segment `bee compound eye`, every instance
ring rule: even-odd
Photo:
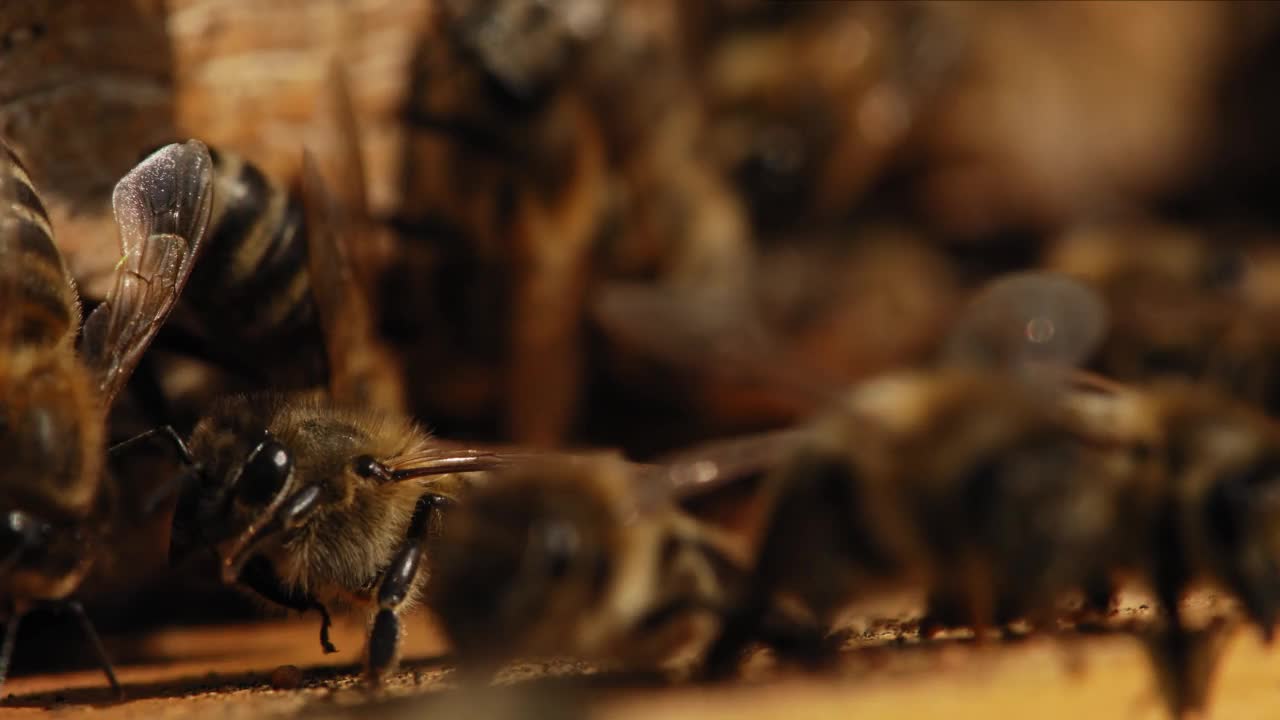
[[[256,505],[264,504],[271,501],[282,489],[293,467],[292,455],[282,444],[271,438],[267,438],[254,448],[246,461],[237,484],[236,495],[245,503]]]

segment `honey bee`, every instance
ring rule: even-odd
[[[116,492],[105,474],[105,414],[172,306],[197,254],[210,216],[211,162],[203,144],[193,141],[160,149],[118,181],[113,198],[123,254],[110,293],[85,321],[79,353],[75,344],[81,314],[77,292],[53,239],[52,225],[21,161],[6,147],[0,157],[0,371],[0,451],[8,460],[0,474],[0,494],[4,499],[3,558],[0,565],[8,621],[0,657],[0,681],[6,674],[20,620],[32,608],[54,603],[75,611],[114,690],[121,690],[96,634],[77,601],[69,599],[85,576],[115,516]]]
[[[531,460],[494,474],[445,517],[425,602],[438,619],[467,672],[484,673],[511,659],[568,659],[601,663],[613,669],[687,674],[695,669],[726,612],[734,606],[748,567],[747,548],[734,537],[683,512],[673,503],[673,488],[709,480],[706,471],[723,482],[725,474],[749,473],[759,459],[717,468],[713,454],[694,451],[686,461],[669,465],[638,465],[612,453]]]
[[[1280,427],[1254,407],[1206,387],[1183,382],[1165,382],[1138,389],[1085,377],[1080,380],[1081,392],[1069,394],[1065,410],[1079,433],[1094,443],[1121,449],[1125,459],[1119,481],[1110,490],[1113,504],[1124,511],[1107,545],[1106,568],[1114,584],[1118,578],[1135,577],[1151,586],[1167,617],[1167,627],[1148,642],[1168,705],[1176,715],[1204,706],[1212,664],[1204,655],[1214,644],[1211,633],[1186,627],[1180,606],[1181,597],[1195,584],[1210,583],[1238,599],[1248,619],[1270,640],[1280,609],[1280,541],[1274,529],[1280,509],[1276,492],[1280,463]]]
[[[887,371],[864,380],[813,422],[807,438],[789,460],[781,461],[763,491],[769,519],[760,530],[759,584],[746,594],[745,615],[771,613],[775,596],[799,596],[811,622],[823,626],[854,597],[886,584],[918,585],[934,593],[935,614],[978,625],[1046,611],[1061,592],[1078,587],[1110,523],[1105,483],[1080,487],[1078,476],[1109,472],[1105,455],[1084,444],[1053,408],[1063,377],[1058,369],[1082,362],[1104,338],[1106,308],[1097,295],[1078,282],[1054,274],[1024,273],[999,279],[974,298],[934,353],[939,363],[933,370]],[[769,329],[757,324],[726,340],[734,328],[733,312],[700,325],[706,355],[730,364],[734,358],[771,357]],[[626,322],[682,327],[668,300],[631,295],[617,311]],[[811,407],[820,408],[836,395],[817,373],[782,387],[808,397]],[[710,659],[713,667],[736,654],[720,643]],[[680,347],[654,345],[655,353],[679,360]],[[755,378],[769,384],[779,376],[764,368]],[[740,621],[734,620],[724,635],[733,636]]]
[[[1050,274],[1029,273],[1000,280],[972,303],[944,349],[951,364],[925,371],[889,373],[858,385],[845,400],[811,423],[810,434],[763,484],[768,519],[762,525],[755,570],[741,606],[708,654],[708,673],[727,672],[758,621],[781,599],[796,603],[822,628],[853,600],[887,584],[922,587],[930,594],[930,621],[981,626],[1025,616],[1042,622],[1053,619],[1058,599],[1081,589],[1093,596],[1127,577],[1151,586],[1168,617],[1167,628],[1147,640],[1170,707],[1177,714],[1202,705],[1213,639],[1185,626],[1179,605],[1182,595],[1197,581],[1216,584],[1241,601],[1248,616],[1269,638],[1280,606],[1280,550],[1275,539],[1272,483],[1279,431],[1262,413],[1209,388],[1167,383],[1136,390],[1063,369],[1086,359],[1104,336],[1101,299],[1078,283]]]
[[[740,272],[751,259],[745,211],[703,150],[705,126],[695,89],[679,57],[678,4],[666,2],[570,2],[554,4],[511,0],[441,3],[417,55],[408,114],[410,162],[405,169],[404,203],[396,219],[410,259],[385,285],[396,306],[414,308],[413,316],[401,317],[392,306],[388,323],[411,349],[414,365],[440,369],[412,378],[418,413],[469,427],[497,420],[500,432],[522,443],[546,446],[585,432],[595,418],[580,388],[599,364],[587,313],[599,276],[669,283],[719,282]],[[451,339],[449,350],[441,350],[441,331]]]
[[[565,90],[579,43],[591,29],[570,23],[575,8],[593,3],[572,2],[549,5],[516,0],[508,2],[451,2],[437,4],[414,58],[408,106],[404,200],[395,220],[407,260],[383,283],[389,295],[387,324],[410,350],[410,363],[427,369],[411,378],[418,413],[445,421],[476,423],[505,412],[498,399],[509,396],[512,409],[504,419],[514,438],[545,445],[564,433],[573,419],[577,378],[582,365],[577,306],[586,286],[587,251],[597,231],[607,184],[599,129],[580,94]],[[413,308],[412,315],[398,315],[398,308]]]
[[[315,278],[324,278],[326,293],[354,300],[321,313],[332,377],[327,392],[269,393],[226,397],[212,404],[185,442],[168,431],[189,466],[179,480],[170,546],[171,559],[177,563],[197,552],[216,559],[219,579],[245,588],[271,604],[300,611],[315,609],[322,613],[321,642],[326,653],[335,650],[328,639],[329,607],[352,604],[369,610],[371,617],[366,663],[367,677],[375,685],[396,663],[402,630],[399,615],[414,604],[428,575],[427,549],[442,510],[456,502],[468,486],[460,474],[494,468],[511,458],[437,441],[404,416],[371,407],[359,361],[349,361],[348,343],[377,343],[353,334],[368,327],[368,318],[351,317],[354,308],[361,308],[359,289],[344,263],[343,236],[336,208],[314,159],[304,154],[302,190]]]
[[[280,392],[321,387],[331,376],[360,384],[359,392],[371,406],[396,411],[404,409],[399,367],[375,334],[369,301],[360,287],[365,280],[361,251],[379,240],[368,224],[362,162],[345,73],[334,64],[318,101],[310,137],[337,149],[330,155],[329,176],[337,178],[337,194],[320,187],[310,197],[301,187],[307,180],[300,171],[290,188],[273,181],[245,157],[213,149],[215,192],[207,246],[191,275],[165,339],[173,346],[232,374],[231,389],[269,387]],[[359,241],[333,242],[325,233],[359,234]],[[320,197],[333,208],[308,207],[309,198]]]
[[[750,455],[756,472],[769,471],[761,491],[766,515],[752,534],[725,538],[671,504],[744,477],[741,473],[699,473],[698,450],[675,457],[691,469],[684,483],[652,483],[654,478],[609,456],[590,463],[525,465],[493,477],[446,518],[427,600],[461,655],[482,665],[517,656],[558,654],[643,667],[700,664],[713,677],[733,664],[745,640],[763,638],[793,653],[825,652],[824,630],[848,603],[891,584],[925,587],[941,620],[980,625],[1030,614],[1046,621],[1060,596],[1091,581],[1122,518],[1108,479],[1120,472],[1111,453],[1084,442],[1053,402],[1061,377],[1045,368],[1011,372],[1029,363],[1078,362],[1101,340],[1103,307],[1085,287],[1061,277],[1029,274],[1005,279],[976,299],[947,350],[951,364],[927,371],[887,373],[857,385],[850,395],[808,427],[720,445],[720,455]],[[997,330],[1013,324],[1028,332],[1021,343],[1004,341]],[[1035,385],[1053,381],[1052,392]]]
[[[690,36],[692,68],[710,117],[707,143],[717,164],[747,201],[755,226],[766,236],[802,227],[843,221],[858,208],[864,196],[880,181],[908,143],[921,112],[947,85],[959,63],[966,27],[950,8],[922,3],[801,3],[735,2],[682,4],[686,33]]]

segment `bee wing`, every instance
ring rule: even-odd
[[[796,428],[770,431],[705,443],[661,457],[656,463],[646,467],[645,473],[657,484],[680,499],[701,495],[740,481],[759,476],[784,463],[809,435],[805,429]]]
[[[753,321],[745,294],[730,289],[680,288],[629,282],[613,282],[600,287],[592,309],[596,320],[613,339],[672,365],[700,368],[721,359],[735,358],[740,355],[770,355],[776,350],[761,324]]]
[[[991,282],[972,299],[951,332],[943,352],[943,362],[980,365],[1021,371],[1031,368],[1071,368],[1088,359],[1101,343],[1108,329],[1107,307],[1100,294],[1088,285],[1062,274],[1046,271],[1026,271],[1007,275]]]
[[[761,318],[746,287],[740,284],[673,287],[667,285],[613,282],[600,287],[590,309],[594,319],[613,341],[669,365],[725,380],[751,383],[793,394],[808,400],[822,400],[832,395],[833,387],[819,378],[799,377],[787,371],[783,343]]]
[[[343,207],[360,216],[367,216],[369,209],[364,162],[359,142],[359,130],[350,91],[350,84],[340,62],[330,62],[328,75],[317,98],[313,135],[317,144],[329,149],[325,157],[331,157],[336,163],[335,171],[327,175],[333,182],[333,193]]]
[[[398,381],[399,374],[389,353],[378,338],[372,320],[372,312],[351,264],[345,239],[355,234],[342,209],[330,194],[314,157],[304,150],[302,169],[302,195],[308,239],[309,269],[312,291],[323,329],[330,369],[330,393],[338,402],[357,402],[383,410],[399,412],[403,410],[403,393]]]
[[[192,139],[185,143],[165,146],[142,161],[115,185],[113,207],[120,234],[122,257],[115,270],[114,283],[106,298],[86,320],[81,348],[85,362],[94,373],[106,407],[127,380],[147,346],[172,309],[198,255],[210,219],[213,169],[209,151],[203,143]]]

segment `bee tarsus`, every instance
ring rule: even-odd
[[[324,654],[331,654],[338,651],[331,641],[329,631],[333,622],[326,607],[313,597],[284,589],[273,571],[269,562],[261,556],[256,556],[246,563],[238,578],[238,582],[273,603],[285,608],[303,612],[316,609],[321,615],[320,643]]]

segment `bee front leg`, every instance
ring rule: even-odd
[[[314,609],[321,613],[322,621],[320,633],[320,642],[324,653],[328,654],[338,652],[330,640],[329,631],[332,621],[326,607],[317,600],[309,595],[285,588],[279,580],[267,559],[259,555],[252,558],[247,562],[239,578],[239,582],[267,600],[283,607],[301,612]]]
[[[5,624],[5,630],[2,644],[0,644],[0,688],[2,688],[7,677],[15,647],[18,631],[21,621],[26,613],[26,609],[14,606],[11,610]]]
[[[1151,659],[1162,698],[1174,718],[1183,718],[1189,714],[1203,709],[1208,694],[1209,666],[1201,661],[1196,636],[1186,625],[1181,610],[1182,589],[1187,585],[1186,557],[1171,524],[1167,520],[1158,537],[1160,542],[1152,577],[1153,589],[1166,617],[1166,626],[1143,638]]]
[[[439,495],[428,494],[419,498],[403,542],[378,583],[377,598],[378,607],[369,635],[366,662],[366,677],[371,686],[377,686],[398,661],[402,633],[399,613],[412,598],[412,594],[417,586],[427,539],[433,518],[443,508],[451,504],[453,500]]]
[[[63,600],[56,603],[76,616],[84,634],[89,641],[99,663],[117,699],[123,699],[125,695],[124,691],[117,678],[113,666],[99,635],[80,602],[75,600]]]

